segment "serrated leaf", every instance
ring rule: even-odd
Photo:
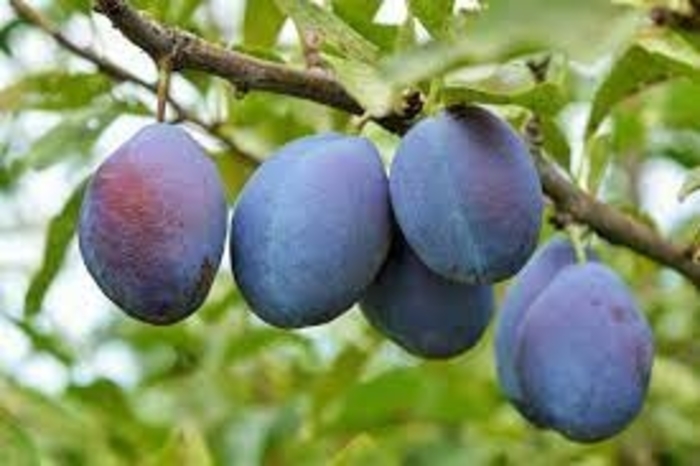
[[[284,23],[286,17],[278,7],[275,0],[257,0],[246,2],[245,12],[243,22],[243,42],[246,47],[263,48],[268,48],[274,45]]]
[[[25,76],[18,81],[0,90],[0,111],[15,111],[31,109],[44,110],[67,110],[79,108],[86,106],[99,96],[104,94],[110,90],[112,85],[107,77],[99,73],[69,73],[57,71],[51,71]]]
[[[669,55],[659,53],[662,48],[659,41],[647,41],[644,46],[637,44],[628,49],[615,63],[596,93],[586,129],[586,137],[590,137],[594,133],[613,107],[622,101],[643,91],[654,85],[681,77],[689,77],[700,80],[700,72],[694,67],[693,63],[682,59],[677,54]]]
[[[379,51],[377,46],[369,41],[331,12],[307,0],[275,0],[279,8],[292,19],[301,31],[313,33],[318,36],[322,43],[331,47],[342,56],[352,60],[370,63],[376,61]]]
[[[79,184],[59,213],[50,220],[47,232],[42,261],[40,268],[33,276],[24,299],[25,315],[30,317],[35,315],[41,310],[46,292],[60,270],[74,235],[79,212],[87,183],[86,179]]]
[[[686,176],[685,180],[678,194],[678,198],[681,203],[689,196],[700,189],[700,167],[696,167],[689,172]]]
[[[408,8],[412,15],[416,17],[430,34],[435,38],[440,38],[449,35],[450,31],[448,27],[451,19],[454,6],[454,0],[408,0]]]

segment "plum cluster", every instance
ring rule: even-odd
[[[293,328],[322,324],[334,319],[358,302],[365,317],[379,331],[411,353],[426,358],[448,358],[466,351],[478,341],[491,318],[494,300],[491,283],[514,275],[524,264],[536,246],[543,208],[540,183],[525,144],[505,122],[480,107],[459,107],[422,120],[404,136],[394,158],[388,179],[377,150],[367,139],[331,133],[303,138],[284,146],[257,170],[241,193],[232,217],[230,243],[232,271],[243,296],[257,316],[276,327]]]
[[[504,301],[495,341],[498,376],[505,395],[532,424],[557,430],[575,441],[595,441],[612,435],[627,425],[640,409],[648,385],[653,349],[649,328],[623,283],[588,250],[588,262],[577,262],[571,243],[559,237],[533,256],[542,222],[543,200],[539,179],[525,143],[505,121],[478,106],[459,106],[421,120],[403,136],[387,175],[376,147],[364,137],[327,133],[301,138],[280,148],[254,173],[241,192],[230,221],[230,265],[239,290],[252,311],[264,321],[279,328],[300,328],[330,322],[358,303],[363,315],[378,331],[410,353],[425,358],[451,358],[475,346],[488,326],[494,309],[493,284],[519,273]],[[202,305],[220,264],[226,236],[227,210],[222,187],[214,165],[195,141],[182,130],[166,124],[152,124],[124,144],[101,165],[88,186],[79,221],[79,244],[86,266],[106,296],[133,317],[152,324],[170,324],[184,319]]]

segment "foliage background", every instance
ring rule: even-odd
[[[654,327],[657,351],[650,397],[640,418],[618,438],[592,446],[581,446],[528,426],[500,396],[495,380],[491,328],[477,348],[450,362],[421,362],[380,338],[354,310],[327,326],[292,333],[264,326],[249,313],[233,285],[226,259],[207,303],[197,315],[171,328],[154,328],[127,319],[100,294],[80,262],[72,232],[85,178],[117,145],[154,117],[155,97],[129,82],[113,82],[89,63],[70,54],[4,4],[0,6],[0,448],[1,465],[402,464],[415,465],[566,464],[696,464],[700,455],[700,389],[699,304],[693,287],[676,274],[626,250],[595,240],[601,255],[629,282]],[[304,66],[293,24],[321,32],[326,44],[322,56],[349,90],[368,108],[378,112],[392,108],[404,87],[415,86],[431,96],[429,108],[454,99],[491,104],[518,125],[530,110],[543,117],[546,151],[585,188],[679,241],[692,241],[698,203],[675,200],[685,172],[700,163],[700,43],[694,32],[652,27],[647,17],[651,1],[492,0],[478,14],[450,1],[331,0],[320,10],[301,0],[131,1],[157,19],[266,59]],[[262,158],[285,141],[329,128],[347,132],[353,123],[348,115],[311,103],[259,92],[241,96],[220,80],[195,72],[176,75],[172,94],[191,112],[212,123],[241,148]],[[157,77],[152,63],[92,11],[89,0],[32,1],[36,8],[77,44],[87,45],[150,82]],[[214,137],[188,124],[217,161],[231,201],[251,170]],[[535,84],[524,62],[545,52],[552,56],[547,82]],[[379,144],[388,161],[398,138],[369,123],[363,132]],[[683,11],[687,4],[656,2]]]

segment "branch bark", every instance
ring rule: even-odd
[[[312,101],[358,115],[364,114],[364,108],[331,76],[269,62],[229,50],[171,26],[166,26],[151,19],[129,6],[125,0],[96,0],[96,10],[108,17],[114,26],[122,32],[126,38],[156,60],[177,49],[174,66],[179,69],[199,70],[226,79],[242,91],[258,90],[298,97]],[[534,154],[544,192],[555,204],[558,210],[567,214],[575,221],[587,225],[600,236],[614,244],[626,247],[680,273],[700,289],[700,264],[694,262],[684,247],[666,240],[651,227],[600,201],[579,189],[564,176],[555,165],[540,155]],[[377,121],[386,129],[399,134],[405,133],[411,122],[401,115],[391,115]],[[11,0],[13,5],[23,2],[19,0]],[[100,68],[109,73],[109,67]]]

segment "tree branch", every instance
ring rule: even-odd
[[[30,6],[23,0],[10,0],[10,4],[19,17],[42,30],[49,35],[62,47],[96,66],[98,70],[117,82],[129,82],[156,95],[158,94],[158,87],[156,83],[148,82],[124,68],[99,55],[90,48],[80,46],[69,39],[42,14]],[[167,95],[166,100],[176,114],[178,120],[188,121],[215,137],[225,145],[235,156],[240,157],[247,165],[257,165],[260,161],[254,156],[243,151],[228,137],[222,133],[220,126],[216,123],[210,123],[203,120],[194,113],[188,110],[171,96]]]
[[[171,52],[178,43],[181,47],[174,63],[176,68],[198,70],[226,79],[243,91],[258,90],[299,97],[359,115],[364,113],[363,108],[339,83],[329,75],[294,69],[287,66],[262,60],[237,52],[225,49],[179,29],[161,24],[133,9],[123,0],[96,0],[96,10],[107,16],[115,27],[121,31],[128,39],[155,59]],[[683,247],[666,240],[653,229],[582,191],[561,174],[557,167],[535,151],[534,155],[544,191],[560,212],[566,212],[573,220],[587,225],[611,243],[624,246],[680,273],[700,289],[700,264],[695,263]],[[410,121],[400,115],[391,115],[378,121],[385,129],[401,134],[410,127]],[[18,0],[11,0],[13,4],[22,3]]]

